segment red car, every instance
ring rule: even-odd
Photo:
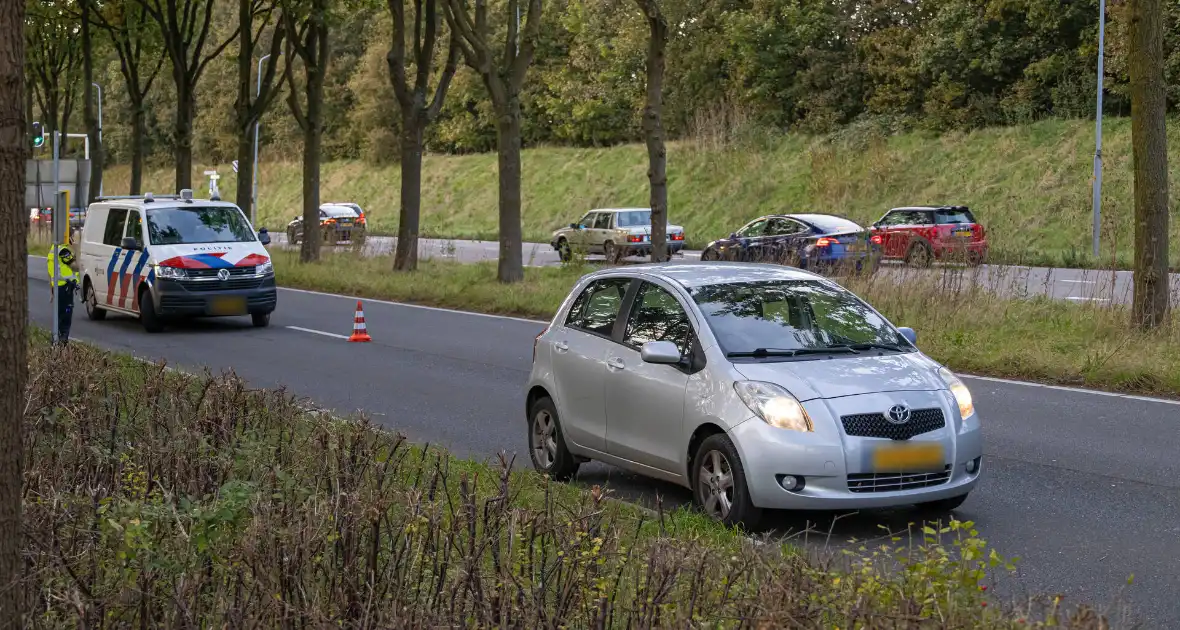
[[[883,258],[904,260],[907,264],[924,267],[937,260],[962,260],[972,264],[980,264],[986,261],[988,247],[985,230],[966,206],[922,206],[893,208],[870,227],[875,240],[879,237]]]

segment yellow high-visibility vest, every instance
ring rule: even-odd
[[[65,286],[67,282],[77,280],[76,274],[72,268],[64,263],[60,263],[59,274],[57,282],[57,286]],[[54,262],[56,258],[56,251],[51,249],[47,257],[49,277],[51,282],[54,276]]]

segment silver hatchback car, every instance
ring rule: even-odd
[[[531,459],[538,470],[560,480],[573,477],[582,461],[597,460],[691,488],[696,504],[724,523],[756,527],[763,509],[856,509],[921,504],[944,512],[959,507],[980,479],[982,451],[981,425],[968,389],[954,374],[917,350],[913,330],[896,327],[854,294],[822,276],[776,265],[710,263],[694,265],[643,265],[599,271],[581,278],[547,328],[536,339],[526,405]]]

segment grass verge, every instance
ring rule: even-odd
[[[1003,277],[993,270],[984,278],[978,270],[950,269],[931,273],[880,273],[864,278],[840,279],[843,284],[871,303],[896,324],[916,328],[923,351],[958,371],[1136,393],[1180,397],[1180,320],[1150,335],[1132,329],[1126,307],[1080,304],[1045,298],[998,298],[996,292],[1020,296],[1021,271]],[[496,282],[494,264],[462,264],[425,260],[416,274],[394,274],[390,257],[325,252],[320,264],[299,264],[297,253],[276,249],[273,253],[280,285],[374,298],[406,301],[441,307],[549,320],[575,281],[592,267],[525,268],[526,281],[508,286]]]
[[[360,418],[343,419],[308,410],[282,391],[254,391],[232,376],[188,376],[81,345],[51,350],[41,333],[32,342],[25,422],[27,437],[24,529],[26,627],[545,627],[1027,628],[1108,629],[1109,622],[1090,608],[1060,609],[1060,599],[1031,600],[1018,607],[999,605],[984,592],[989,573],[1006,567],[965,522],[928,530],[911,544],[899,540],[837,560],[812,560],[789,546],[755,542],[684,511],[652,517],[635,507],[610,500],[606,490],[550,483],[536,474],[451,457],[439,449],[415,447]]]
[[[967,204],[988,228],[993,261],[1048,266],[1130,266],[1134,240],[1130,119],[1111,118],[1105,121],[1102,251],[1098,261],[1090,257],[1093,124],[1085,121],[1044,121],[1029,125],[935,136],[913,133],[889,137],[847,130],[836,135],[819,137],[768,135],[755,144],[675,142],[668,145],[670,220],[685,226],[690,248],[729,234],[751,219],[767,212],[833,212],[867,224],[879,218],[890,207],[915,204]],[[642,144],[597,149],[531,148],[523,154],[523,226],[525,239],[546,243],[552,231],[581,217],[591,207],[648,205],[647,158]],[[495,154],[459,156],[428,155],[424,162],[421,228],[423,235],[495,239],[498,227]],[[384,233],[397,232],[399,166],[376,166],[361,162],[325,163],[321,180],[321,200],[356,201],[367,209],[372,230]],[[259,223],[279,233],[301,209],[301,164],[264,152],[260,166]],[[1172,199],[1180,198],[1180,124],[1170,121]],[[174,172],[168,167],[146,173],[145,190],[171,190]],[[106,190],[125,194],[130,169],[112,166],[106,174]],[[221,179],[223,198],[234,199],[235,178]],[[1180,220],[1173,220],[1172,242],[1180,242]],[[229,165],[209,164],[197,169],[215,168],[228,175]],[[1173,254],[1173,264],[1180,267],[1180,246]]]

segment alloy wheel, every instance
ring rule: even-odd
[[[721,520],[726,520],[733,505],[734,480],[732,467],[727,457],[719,451],[713,450],[708,452],[702,460],[697,477],[697,491],[700,504],[709,516]]]
[[[531,434],[531,444],[534,459],[538,466],[547,470],[552,468],[557,456],[556,424],[551,413],[543,409],[535,414]]]

